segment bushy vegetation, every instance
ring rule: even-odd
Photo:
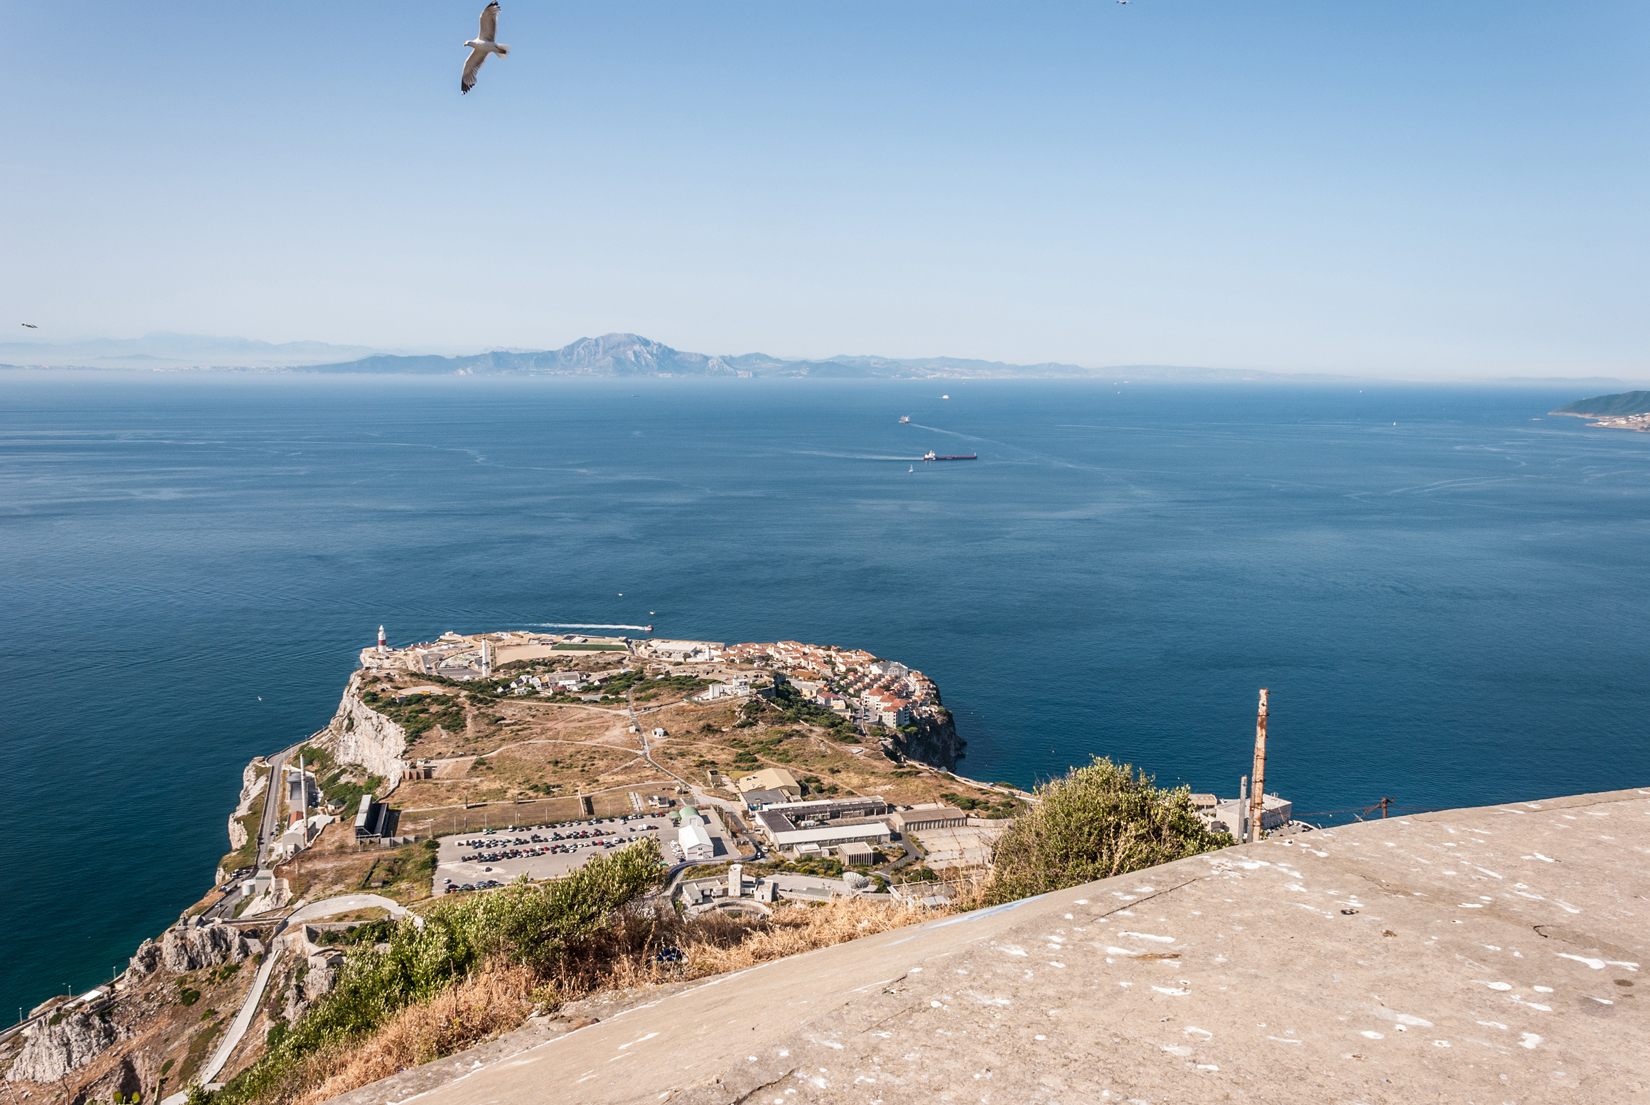
[[[1037,789],[1038,802],[1007,829],[994,848],[990,881],[984,889],[984,904],[1003,903],[1149,867],[1231,845],[1231,836],[1209,832],[1195,812],[1188,787],[1165,791],[1156,787],[1151,777],[1098,756],[1093,762]]]
[[[650,678],[638,684],[636,697],[638,701],[651,701],[662,696],[683,697],[697,693],[710,686],[712,681],[692,676],[673,675],[662,678]]]
[[[838,737],[853,730],[847,719],[807,699],[802,693],[789,683],[784,683],[775,687],[771,703],[787,722],[812,724],[836,731]]]
[[[461,734],[465,731],[464,706],[455,695],[440,695],[432,694],[404,696],[382,693],[372,685],[362,690],[361,699],[368,707],[395,722],[406,732],[408,745],[413,744],[423,734],[438,726],[450,733]]]
[[[336,763],[330,752],[318,745],[306,744],[299,750],[306,768],[314,773],[324,806],[340,804],[347,810],[355,808],[363,794],[376,793],[385,781],[382,776],[368,775],[364,781],[358,781],[350,777],[350,769]]]
[[[959,809],[975,812],[979,817],[991,819],[1004,819],[1016,817],[1025,812],[1026,806],[1024,802],[1008,796],[1003,796],[996,798],[979,798],[948,792],[940,796],[941,800]]]
[[[552,973],[569,945],[600,930],[614,912],[657,883],[661,872],[657,842],[644,840],[593,860],[566,878],[543,885],[519,883],[489,894],[468,895],[438,904],[425,917],[421,928],[409,916],[388,930],[387,951],[360,945],[349,954],[334,990],[317,1000],[307,1014],[283,1033],[257,1062],[207,1099],[220,1105],[288,1101],[304,1092],[314,1077],[308,1059],[363,1038],[404,1007],[425,1003],[489,964],[521,967],[541,977]]]

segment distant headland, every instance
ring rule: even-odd
[[[1628,392],[1591,397],[1558,408],[1548,413],[1558,415],[1600,419],[1592,425],[1608,428],[1628,429],[1643,432],[1650,431],[1650,391],[1637,390]]]

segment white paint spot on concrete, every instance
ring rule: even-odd
[[[658,1036],[659,1032],[651,1032],[629,1043],[623,1044],[618,1046],[618,1050],[624,1050],[630,1047]]]
[[[1594,970],[1602,970],[1607,964],[1627,967],[1631,970],[1636,970],[1638,964],[1619,961],[1607,961],[1600,959],[1574,955],[1567,953],[1557,953],[1558,957],[1572,960],[1583,964]]]
[[[1162,1046],[1162,1050],[1172,1055],[1183,1058],[1190,1057],[1193,1053],[1192,1049],[1188,1047],[1175,1045]]]
[[[1526,1032],[1521,1035],[1520,1045],[1527,1049],[1534,1049],[1542,1040],[1542,1036],[1532,1033]]]
[[[1214,1072],[1218,1071],[1220,1069],[1217,1065],[1207,1064],[1198,1064],[1196,1069]]]
[[[1482,903],[1460,903],[1459,908],[1483,908]]]
[[[1039,1035],[1034,1036],[1034,1039],[1040,1041],[1046,1041],[1047,1037],[1044,1035],[1039,1034]]]
[[[1053,961],[1048,961],[1049,965],[1058,968],[1064,968],[1066,964],[1062,963]]]
[[[1360,1034],[1368,1039],[1377,1040],[1386,1038],[1383,1033],[1370,1030],[1364,1030]]]
[[[1298,1045],[1303,1043],[1303,1041],[1296,1039],[1287,1039],[1269,1035],[1267,1038],[1282,1043]]]
[[[1162,936],[1130,931],[1121,931],[1118,935],[1164,943],[1173,943],[1175,938],[1171,936]]]
[[[1435,1039],[1433,1042],[1434,1046],[1444,1048],[1448,1048],[1452,1046],[1449,1041]]]
[[[1578,914],[1582,911],[1578,908],[1571,905],[1561,900],[1554,899],[1554,903],[1571,914]]]
[[[1490,989],[1498,991],[1507,991],[1513,989],[1510,984],[1503,982],[1489,982],[1484,984]]]
[[[1495,1028],[1503,1030],[1507,1030],[1508,1026],[1502,1023],[1493,1021],[1477,1021],[1476,1023],[1481,1026]]]
[[[1132,950],[1114,946],[1108,946],[1105,953],[1112,956],[1129,957],[1143,954],[1143,950]]]
[[[1002,945],[998,949],[1006,954],[1023,957],[1028,955],[1027,950],[1015,945]]]
[[[1375,1008],[1375,1014],[1383,1019],[1392,1020],[1403,1026],[1423,1027],[1433,1027],[1433,1023],[1420,1017],[1404,1013],[1399,1013],[1381,1006]]]
[[[1212,1039],[1213,1033],[1203,1029],[1193,1026],[1187,1026],[1183,1031],[1185,1035],[1192,1036],[1197,1036],[1206,1039]]]
[[[1550,987],[1538,985],[1532,986],[1532,989],[1540,993],[1553,993],[1554,989]]]
[[[1184,996],[1190,993],[1189,989],[1166,988],[1154,985],[1150,988],[1157,992],[1173,996]]]

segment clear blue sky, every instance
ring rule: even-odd
[[[1645,373],[1650,330],[1646,68],[1650,6],[1628,2],[1292,3],[1195,0],[1059,3],[558,2],[506,0],[499,34],[514,53],[486,63],[476,92],[460,98],[457,75],[482,2],[210,4],[1,1],[6,73],[3,296],[14,335],[55,341],[168,330],[414,348],[553,347],[584,335],[625,329],[707,353],[950,355],[1088,364],[1165,363],[1426,376]]]

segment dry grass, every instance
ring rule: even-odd
[[[694,979],[748,967],[943,916],[948,911],[847,899],[820,904],[791,904],[776,908],[771,918],[713,913],[684,923],[671,912],[640,910],[626,912],[595,937],[568,951],[550,977],[537,977],[522,965],[494,964],[451,987],[431,1003],[404,1009],[372,1036],[351,1046],[311,1056],[298,1080],[306,1089],[289,1097],[294,1105],[313,1105],[417,1065],[459,1051],[519,1026],[535,1008],[549,1008],[606,990],[629,990]],[[655,952],[666,945],[682,952],[681,962],[659,963]]]
[[[314,1105],[356,1088],[470,1046],[520,1025],[533,1006],[530,996],[535,982],[532,973],[523,966],[498,964],[459,982],[429,1004],[405,1008],[369,1039],[339,1051],[319,1053],[309,1060],[303,1081],[313,1087],[297,1098],[294,1105]]]

